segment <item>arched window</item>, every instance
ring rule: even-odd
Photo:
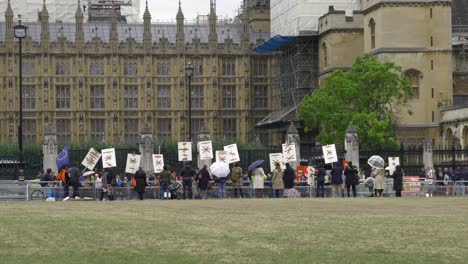
[[[328,52],[327,45],[324,41],[322,44],[323,58],[323,64],[324,68],[328,67]]]
[[[371,18],[369,22],[370,33],[371,49],[374,49],[375,47],[375,28],[376,24],[373,18]]]
[[[413,94],[410,99],[419,99],[419,81],[421,77],[421,72],[415,69],[410,69],[406,71],[405,71],[404,75],[406,78],[411,88],[412,88]]]

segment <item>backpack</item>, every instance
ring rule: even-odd
[[[236,183],[239,179],[240,177],[240,173],[238,168],[234,168],[231,174],[231,175],[230,179],[232,183]]]
[[[67,175],[68,174],[67,170],[63,169],[57,174],[56,179],[57,181],[61,181],[62,183],[66,183],[68,182]]]
[[[132,188],[135,188],[136,186],[136,178],[134,177],[132,177],[131,184]]]

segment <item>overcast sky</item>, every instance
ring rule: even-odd
[[[179,0],[148,0],[148,4],[152,18],[152,21],[163,20],[175,20],[176,15],[178,10],[178,4]],[[209,14],[210,6],[210,0],[181,0],[182,9],[184,16],[186,20],[192,20],[196,18],[198,14],[203,15]],[[218,18],[223,18],[227,16],[232,17],[236,14],[236,10],[240,7],[241,0],[217,0],[217,9],[216,7]],[[141,15],[143,15],[146,0],[141,0]]]

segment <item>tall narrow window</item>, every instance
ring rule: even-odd
[[[204,86],[202,85],[193,85],[192,88],[192,93],[191,97],[192,103],[192,109],[204,109]]]
[[[265,85],[255,85],[254,88],[254,102],[253,109],[267,109],[268,107],[268,87]]]
[[[267,59],[261,58],[260,58],[252,60],[252,66],[251,64],[253,76],[258,77],[262,77],[267,76],[268,72],[268,63]]]
[[[157,75],[167,76],[171,74],[171,66],[170,62],[166,61],[168,62],[162,62],[157,64]]]
[[[133,76],[137,75],[138,71],[138,66],[136,62],[126,62],[124,65],[124,75],[129,76]]]
[[[31,76],[35,75],[35,62],[31,59],[27,60],[24,61],[22,65],[22,72],[24,76]]]
[[[138,107],[138,86],[134,85],[125,85],[124,88],[124,108],[131,109],[137,109]]]
[[[431,95],[433,99],[434,97],[434,88],[431,89]]]
[[[100,76],[104,75],[104,63],[102,59],[90,59],[89,66],[89,71],[90,75],[95,76]]]
[[[322,44],[323,58],[323,64],[325,68],[328,67],[328,52],[326,43],[325,42]]]
[[[159,85],[157,88],[157,108],[160,109],[171,109],[171,86],[167,85]]]
[[[432,113],[432,122],[435,122],[435,114],[433,110]]]
[[[71,123],[70,119],[57,119],[56,122],[56,129],[57,139],[59,144],[67,144],[71,143]]]
[[[139,138],[139,134],[138,119],[128,118],[126,119],[124,119],[124,137],[126,142],[131,143],[137,143]]]
[[[91,119],[90,122],[90,137],[91,141],[100,142],[104,140],[105,130],[105,120],[103,119]]]
[[[431,70],[435,69],[434,68],[434,62],[435,61],[431,60]]]
[[[56,61],[55,68],[55,74],[58,75],[70,75],[70,62],[69,60],[64,58],[62,59],[58,58]]]
[[[370,39],[371,49],[374,49],[376,45],[376,39],[375,33],[376,35],[375,28],[376,24],[373,18],[371,18],[369,22],[370,34]]]
[[[433,16],[433,10],[434,9],[430,8],[430,18],[434,17]]]
[[[90,88],[90,108],[93,109],[103,109],[105,108],[104,91],[104,85],[91,85]]]
[[[191,122],[191,126],[192,138],[196,138],[196,137],[199,133],[201,130],[204,120],[205,119],[199,118],[192,118]]]
[[[236,107],[236,86],[234,85],[224,85],[222,90],[223,102],[223,109],[235,109]]]
[[[32,144],[36,143],[36,133],[37,135],[36,128],[36,120],[32,119],[26,119],[24,120],[23,121],[23,139],[24,143]]]
[[[157,136],[160,141],[169,140],[172,138],[172,120],[169,118],[161,118],[157,120]]]
[[[70,86],[66,85],[56,85],[56,109],[70,109]]]
[[[224,118],[223,121],[223,138],[226,139],[236,139],[237,135],[237,129],[236,122],[236,118]]]
[[[197,59],[192,61],[192,65],[194,69],[193,73],[195,77],[196,76],[202,76],[203,74],[203,60],[201,59]]]
[[[413,94],[411,98],[412,99],[418,99],[419,97],[419,81],[421,73],[418,70],[412,69],[405,71],[405,76],[411,88],[412,88]]]
[[[224,59],[222,63],[222,75],[225,76],[235,76],[236,74],[236,67],[235,60],[233,59]]]
[[[430,46],[433,47],[433,38],[431,35],[430,40]]]
[[[23,109],[35,109],[36,107],[36,90],[34,85],[23,85],[23,97],[22,99]]]

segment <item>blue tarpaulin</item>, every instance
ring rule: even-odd
[[[278,49],[289,43],[290,41],[294,40],[298,37],[296,36],[286,36],[276,35],[255,48],[253,50],[258,53],[268,53]]]

